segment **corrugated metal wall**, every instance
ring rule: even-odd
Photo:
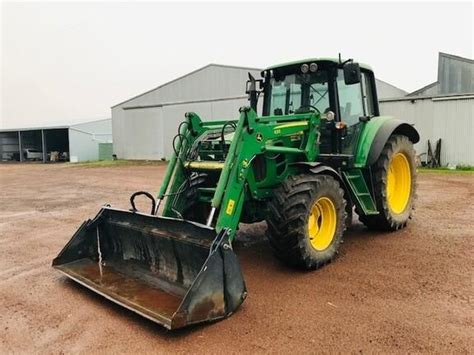
[[[172,139],[176,134],[179,123],[184,120],[185,112],[194,111],[204,120],[221,120],[238,118],[238,108],[249,103],[244,95],[245,84],[249,70],[255,77],[259,77],[259,70],[214,65],[210,65],[169,83],[113,107],[112,112],[112,119],[114,143],[114,152],[120,159],[145,159],[156,160],[170,157],[172,150]],[[381,100],[381,113],[396,116],[415,124],[421,135],[421,141],[416,147],[418,153],[426,152],[428,139],[434,142],[437,138],[443,138],[442,163],[474,165],[473,124],[473,111],[474,99],[424,99],[416,98],[415,104],[408,100]]]
[[[453,93],[469,93],[474,91],[474,61],[471,59],[458,57],[444,53],[439,53],[438,74],[439,89],[438,93],[443,95]]]
[[[112,117],[114,144],[114,153],[120,159],[145,159],[156,160],[164,158],[169,158],[172,153],[172,139],[177,133],[179,123],[183,121],[185,112],[195,112],[204,120],[216,120],[237,119],[239,115],[238,108],[248,104],[245,94],[245,83],[248,78],[249,70],[255,77],[260,78],[260,71],[243,68],[229,67],[217,65],[211,65],[156,89],[116,106],[112,107]]]
[[[104,142],[112,142],[112,128],[111,119],[104,119],[106,120],[101,120],[72,125],[69,128],[69,145],[71,161],[94,161],[99,159],[99,143]]]
[[[139,109],[127,110],[117,107],[112,110],[112,118],[114,145],[114,153],[120,159],[144,159],[157,160],[163,158],[163,120],[162,107],[156,107]]]
[[[442,139],[441,160],[442,165],[453,164],[451,165],[463,164],[474,165],[474,96],[467,96],[462,98],[446,97],[421,98],[414,98],[413,103],[411,100],[381,101],[380,106],[381,113],[385,115],[391,115],[404,120],[415,125],[421,136],[420,142],[415,147],[418,155],[427,152],[427,143],[428,139],[433,143],[440,138]]]

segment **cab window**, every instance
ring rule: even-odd
[[[269,113],[275,115],[285,115],[293,113],[295,109],[301,106],[301,90],[300,85],[296,83],[294,75],[289,75],[283,81],[279,81],[272,79],[271,83],[271,87],[270,108]]]
[[[317,108],[322,113],[327,113],[330,109],[328,81],[325,82],[319,82],[313,83],[310,87],[310,105]]]
[[[360,74],[362,75],[361,80],[363,92],[364,103],[366,115],[371,116],[371,117],[375,115],[373,100],[372,87],[371,88],[370,76],[363,72]]]
[[[337,83],[339,98],[339,102],[341,121],[345,122],[347,126],[351,126],[357,124],[359,121],[359,117],[365,116],[363,100],[362,85],[358,84],[346,85],[344,81],[344,78],[342,69],[338,69]]]

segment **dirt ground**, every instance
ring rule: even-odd
[[[235,247],[246,281],[249,295],[241,308],[231,317],[223,321],[172,333],[110,302],[67,279],[51,267],[51,262],[83,221],[94,216],[102,204],[109,203],[116,207],[128,208],[128,195],[137,190],[157,191],[161,181],[163,166],[133,166],[98,168],[34,164],[0,165],[0,353],[11,352],[20,353],[43,352],[53,353],[102,352],[114,353],[157,352],[239,353],[246,352],[396,352],[474,353],[473,268],[474,232],[474,174],[420,174],[418,181],[418,201],[415,216],[406,230],[388,234],[369,232],[358,223],[347,232],[340,255],[331,265],[314,272],[303,272],[289,269],[275,260],[264,237],[265,224],[242,228]]]

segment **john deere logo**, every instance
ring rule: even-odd
[[[263,140],[263,135],[261,133],[257,133],[256,138],[257,141],[260,142]]]

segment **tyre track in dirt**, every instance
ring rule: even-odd
[[[474,214],[472,201],[474,189],[474,174],[420,174],[418,180],[418,197],[415,215],[408,228],[395,233],[371,233],[358,223],[346,233],[339,257],[324,269],[309,273],[290,269],[276,261],[264,237],[265,224],[242,227],[234,246],[243,270],[249,294],[242,307],[228,320],[171,333],[70,281],[51,268],[51,260],[67,242],[83,220],[94,216],[102,204],[109,203],[116,207],[128,208],[128,195],[137,190],[157,191],[163,172],[163,166],[137,166],[100,168],[68,167],[64,165],[10,164],[0,166],[0,252],[0,352],[108,352],[193,352],[197,353],[288,352],[407,352],[470,353],[474,347],[471,333],[474,325],[472,276],[473,272]],[[148,204],[140,200],[139,208],[149,210]]]

